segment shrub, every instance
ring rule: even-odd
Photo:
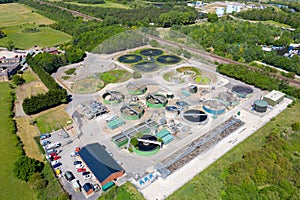
[[[296,131],[300,130],[300,122],[295,122],[292,124],[292,128],[295,132]]]
[[[142,78],[142,74],[140,72],[136,71],[133,72],[133,77],[134,79],[138,79]]]
[[[138,145],[138,141],[136,137],[133,137],[132,139],[131,137],[130,144],[135,147],[136,146]]]
[[[25,83],[25,80],[21,77],[18,75],[14,75],[12,78],[12,82],[16,85],[21,85]]]
[[[14,164],[13,171],[16,177],[27,182],[29,180],[30,176],[37,172],[41,172],[43,168],[43,163],[38,161],[38,160],[25,156],[21,156]]]

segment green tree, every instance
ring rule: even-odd
[[[21,156],[14,164],[13,171],[16,177],[27,182],[29,180],[30,176],[37,172],[41,172],[43,168],[43,163],[35,159],[31,158],[30,158],[27,156]]]
[[[292,128],[295,132],[296,131],[300,130],[300,122],[295,122],[292,124]]]
[[[6,46],[9,51],[13,51],[11,50],[15,49],[15,47],[14,42],[10,40],[10,41],[7,42],[7,46]]]
[[[6,35],[1,29],[0,31],[0,38],[2,38],[6,37]]]
[[[208,22],[214,22],[218,21],[218,17],[217,14],[213,13],[215,14],[208,14]]]
[[[42,174],[38,172],[37,172],[35,173],[34,173],[29,177],[28,182],[30,183],[30,187],[34,190],[40,190],[46,187],[47,186],[47,182]]]
[[[134,145],[134,147],[138,145],[138,141],[136,137],[132,137],[134,138],[131,138],[130,142],[133,147]]]
[[[12,78],[12,82],[16,85],[21,85],[25,83],[25,80],[21,77],[18,75],[13,75]]]

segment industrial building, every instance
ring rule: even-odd
[[[125,171],[107,152],[99,143],[91,143],[93,144],[89,144],[84,147],[79,151],[79,155],[86,165],[91,171],[99,182],[99,184],[103,187],[107,187],[107,185],[112,185],[113,182],[124,175]]]
[[[267,102],[269,105],[274,106],[278,104],[283,101],[283,100],[285,96],[285,94],[279,91],[274,90],[272,91],[263,97],[263,100]]]

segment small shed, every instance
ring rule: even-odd
[[[272,91],[263,97],[263,100],[267,102],[269,105],[274,106],[278,104],[283,101],[283,100],[285,96],[285,94],[279,91],[275,90]]]

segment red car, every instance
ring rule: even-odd
[[[61,158],[61,156],[54,156],[53,159],[56,160],[57,160]]]
[[[51,152],[50,157],[54,157],[57,156],[57,153],[52,153]]]
[[[84,168],[81,168],[77,169],[77,172],[85,172],[87,170]]]

